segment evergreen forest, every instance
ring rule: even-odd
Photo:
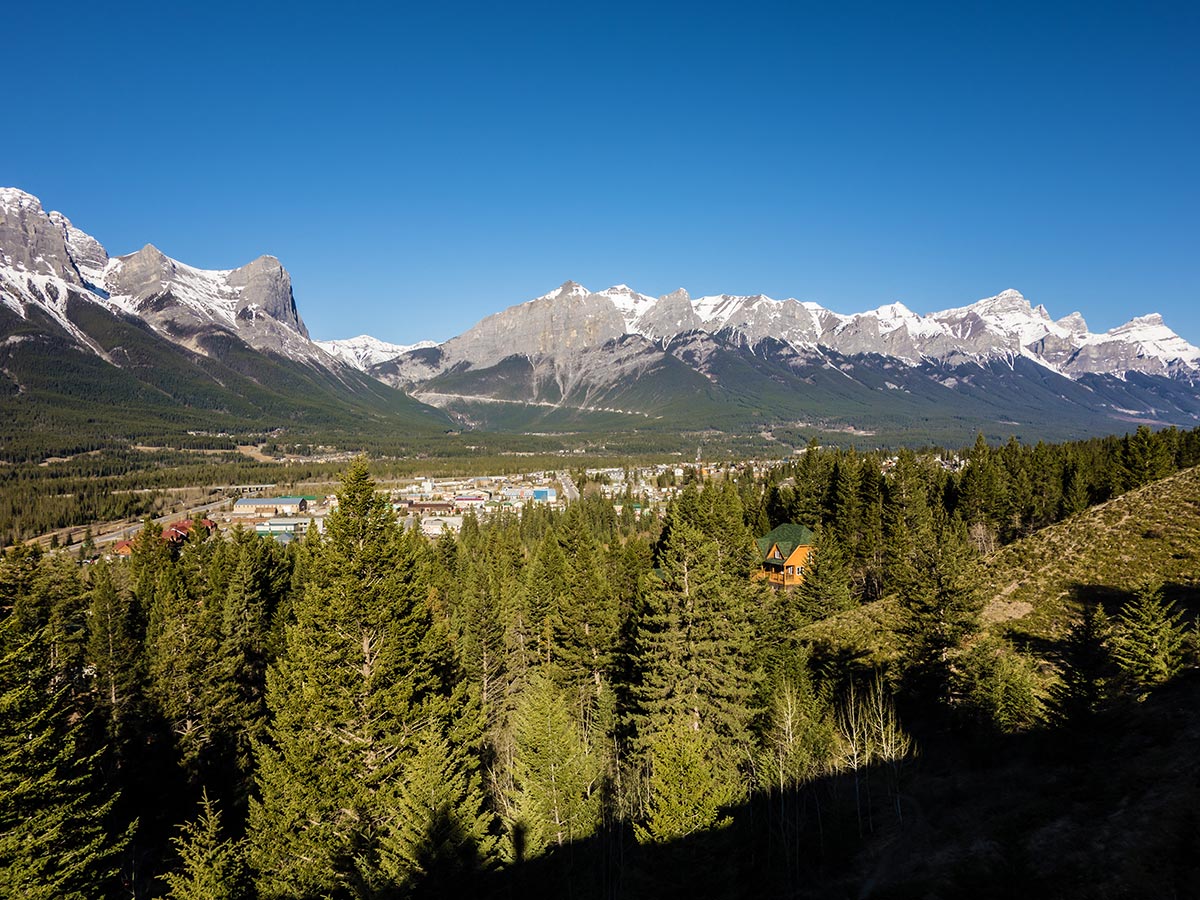
[[[464,522],[461,533],[430,540],[401,526],[364,456],[346,466],[325,528],[285,547],[240,529],[210,536],[202,527],[175,547],[147,520],[126,560],[14,545],[0,559],[0,895],[19,899],[133,898],[302,900],[431,897],[1132,897],[1200,896],[1200,688],[1196,623],[1200,592],[1200,432],[1139,430],[1127,436],[1057,445],[988,444],[982,437],[968,450],[889,453],[810,447],[783,466],[693,469],[661,516],[590,490],[563,511],[539,507]],[[816,539],[801,587],[775,591],[761,577],[758,538],[784,522],[811,527]],[[1035,551],[1047,572],[1081,559],[1082,575],[1066,587],[1031,578]]]

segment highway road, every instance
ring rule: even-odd
[[[569,472],[564,471],[557,474],[563,490],[565,500],[569,503],[574,502],[579,499],[580,493]]]

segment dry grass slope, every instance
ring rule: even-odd
[[[984,605],[984,622],[991,630],[1008,634],[1019,641],[1052,642],[1061,639],[1078,616],[1082,597],[1118,601],[1129,596],[1139,586],[1153,578],[1194,593],[1200,589],[1200,469],[1196,467],[1130,492],[1010,545],[980,560],[974,578]],[[840,656],[853,658],[868,666],[884,664],[897,658],[895,631],[899,623],[899,610],[894,596],[806,626],[800,636]]]
[[[1052,640],[1063,636],[1077,616],[1081,594],[1098,598],[1127,596],[1148,580],[1157,578],[1168,584],[1193,587],[1200,583],[1200,468],[1193,468],[1125,494],[998,551],[980,562],[979,581],[986,623],[1019,634]]]

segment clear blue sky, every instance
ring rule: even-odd
[[[899,299],[920,313],[960,305],[1014,286],[1058,317],[1079,308],[1096,331],[1153,310],[1194,344],[1200,337],[1200,3],[1011,3],[629,4],[308,4],[29,3],[5,7],[5,138],[0,143],[0,182],[32,191],[120,255],[150,242],[193,266],[229,268],[271,252],[291,271],[301,314],[319,339],[367,333],[398,342],[448,338],[488,314],[574,279],[596,290],[621,281],[656,296],[682,285],[695,295],[723,292],[794,296],[849,313]]]

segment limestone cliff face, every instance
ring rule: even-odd
[[[248,310],[258,309],[276,321],[291,327],[305,337],[309,337],[308,331],[297,311],[289,275],[277,258],[265,255],[244,266],[229,273],[227,280],[230,285],[239,291],[237,310],[240,317]]]
[[[443,345],[448,365],[465,360],[476,366],[488,366],[516,353],[532,356],[553,355],[571,356],[583,349],[601,344],[624,333],[624,322],[611,303],[593,295],[574,282],[568,282],[551,293],[487,317],[466,332]]]
[[[36,197],[15,189],[3,188],[0,192],[0,266],[33,274],[53,276],[69,284],[83,286],[83,280],[68,244],[70,223],[58,213],[46,213]],[[106,261],[106,256],[101,247],[99,255]]]
[[[102,304],[111,310],[133,314],[145,320],[165,337],[199,352],[206,352],[206,340],[216,329],[232,333],[253,348],[303,361],[342,366],[311,341],[296,306],[289,275],[277,258],[263,255],[237,270],[204,270],[174,260],[151,244],[125,256],[111,258],[99,241],[76,227],[62,213],[45,211],[37,198],[18,189],[0,188],[0,301],[22,316],[31,304],[50,314],[83,345],[94,345],[72,325],[66,310],[68,300]]]
[[[326,354],[310,341],[308,332],[296,308],[288,273],[275,257],[263,256],[242,267],[231,270],[202,270],[171,259],[151,244],[133,254],[111,260],[105,271],[103,285],[111,303],[125,306],[160,330],[195,349],[203,349],[201,337],[213,327],[231,331],[252,347],[297,359],[316,359]]]

